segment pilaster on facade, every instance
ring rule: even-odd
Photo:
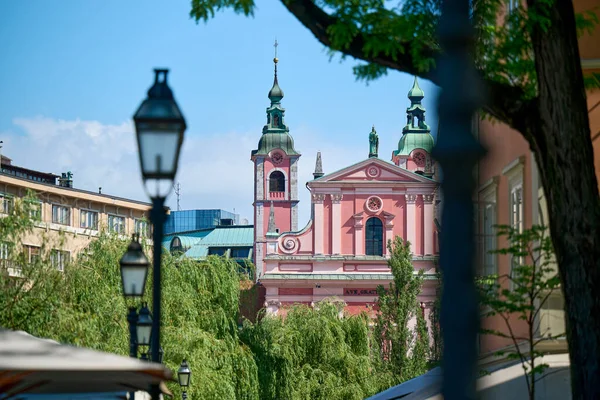
[[[264,239],[265,230],[264,227],[264,216],[263,218],[264,211],[264,207],[263,202],[255,202],[255,238],[258,242],[258,240]]]
[[[323,246],[324,242],[324,228],[323,224],[324,218],[324,207],[323,203],[325,198],[325,194],[319,193],[315,193],[312,195],[312,199],[314,210],[314,221],[316,222],[314,226],[314,246],[315,254],[323,254],[324,250]]]
[[[434,194],[427,194],[423,195],[424,209],[423,227],[424,231],[424,255],[430,255],[434,254],[433,237],[433,229],[434,207],[433,203],[434,199]]]
[[[384,220],[385,235],[385,239],[384,243],[386,243],[390,240],[394,241],[394,236],[393,232],[394,222],[395,215],[389,212],[383,211],[382,216]],[[391,256],[390,252],[387,246],[384,244],[384,252],[386,256]]]
[[[264,191],[264,157],[256,157],[255,162],[255,200],[265,200]]]
[[[341,200],[343,199],[343,195],[340,193],[330,194],[332,205],[331,225],[332,241],[332,254],[340,254],[341,244],[341,232],[342,228],[341,213]]]
[[[364,255],[365,251],[364,250],[364,243],[363,238],[364,234],[363,225],[364,212],[360,212],[354,215],[353,214],[354,224],[354,234],[355,242],[354,251],[355,255],[360,256]]]
[[[294,232],[298,230],[298,203],[296,202],[291,204],[291,231],[295,231]]]
[[[291,157],[290,160],[290,201],[297,201],[298,199],[298,157]]]
[[[406,240],[410,242],[413,253],[416,254],[415,250],[416,244],[416,227],[417,223],[416,216],[416,208],[417,194],[405,194],[406,208],[406,228],[407,235]]]

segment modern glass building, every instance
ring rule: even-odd
[[[164,227],[164,234],[167,235],[178,233],[194,231],[219,226],[239,225],[239,215],[224,210],[216,209],[209,209],[207,210],[196,210],[172,211],[167,217]]]

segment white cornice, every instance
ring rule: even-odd
[[[502,175],[512,175],[513,172],[524,166],[526,157],[523,155],[517,158],[511,162],[502,169]]]
[[[497,186],[499,182],[499,176],[495,176],[489,179],[481,185],[479,186],[478,191],[481,195],[482,192],[486,192],[489,190],[496,190]]]

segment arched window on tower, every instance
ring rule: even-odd
[[[373,217],[367,220],[365,228],[365,255],[383,256],[383,225],[381,220],[377,217]]]
[[[269,181],[269,191],[272,192],[285,192],[285,178],[284,174],[280,171],[274,171],[270,174]]]

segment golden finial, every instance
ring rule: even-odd
[[[278,62],[277,54],[277,50],[278,44],[277,39],[275,39],[274,47],[275,49],[275,56],[273,60],[276,65]]]

